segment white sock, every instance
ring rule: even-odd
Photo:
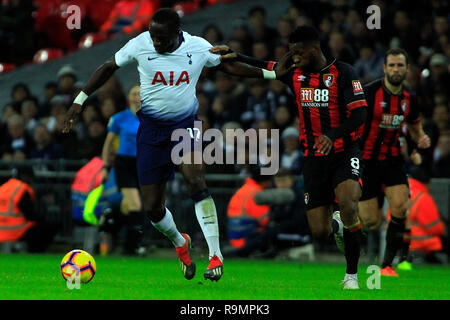
[[[347,274],[347,272],[344,278],[345,280],[349,278],[351,278],[357,280],[358,278],[357,279],[357,274]]]
[[[195,208],[196,216],[208,245],[209,251],[209,258],[211,259],[213,255],[217,255],[223,262],[223,257],[220,250],[219,237],[218,222],[216,208],[213,199],[209,197],[195,203]]]
[[[186,240],[177,229],[171,213],[166,207],[165,209],[165,214],[163,218],[159,222],[155,223],[152,222],[153,226],[171,240],[175,247],[180,247],[184,245],[186,241]]]

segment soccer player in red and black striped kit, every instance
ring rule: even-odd
[[[358,146],[356,130],[364,123],[367,107],[362,86],[351,66],[334,59],[326,59],[320,47],[319,33],[313,27],[303,26],[295,29],[289,38],[289,53],[294,66],[288,74],[279,79],[288,85],[296,97],[300,122],[300,139],[305,152],[304,169],[305,201],[309,225],[313,236],[319,240],[326,240],[332,234],[340,234],[340,241],[344,248],[347,265],[346,274],[343,281],[344,289],[359,289],[357,277],[357,269],[360,253],[360,242],[362,235],[357,212],[359,199],[361,195],[360,176],[361,178],[360,163],[361,151]],[[270,68],[271,64],[238,54],[236,60],[264,68]],[[336,197],[340,208],[340,217],[330,217],[330,209]],[[276,69],[285,69],[289,59],[285,66],[277,65]],[[215,52],[222,53],[219,46]]]
[[[409,191],[404,159],[400,153],[400,147],[399,138],[401,134],[401,125],[405,120],[410,136],[420,149],[428,148],[430,144],[430,139],[423,130],[419,115],[419,109],[415,95],[403,83],[408,70],[408,55],[403,49],[391,49],[386,53],[385,62],[383,66],[384,78],[375,81],[364,87],[368,109],[367,119],[362,131],[363,151],[362,160],[364,172],[363,177],[363,192],[359,205],[359,213],[363,226],[370,230],[377,230],[381,224],[381,218],[377,197],[384,185],[384,193],[389,203],[392,218],[388,226],[386,238],[386,249],[382,267],[381,274],[387,276],[398,276],[392,266],[392,262],[398,250],[405,246],[404,241],[409,241],[408,232],[405,228],[406,214],[409,202]]]

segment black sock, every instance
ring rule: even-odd
[[[400,262],[407,260],[408,260],[409,248],[410,244],[411,230],[409,229],[405,229],[405,232],[404,232],[402,245],[400,249]]]
[[[357,268],[360,255],[360,251],[362,235],[361,231],[360,222],[356,225],[349,228],[344,227],[344,233],[343,231],[344,238],[345,252],[345,256],[347,264],[346,273],[349,274],[357,274]]]
[[[386,240],[386,247],[385,254],[382,266],[384,268],[392,265],[392,262],[397,252],[401,248],[403,241],[403,236],[405,229],[405,218],[401,219],[393,217],[392,216],[387,229]]]

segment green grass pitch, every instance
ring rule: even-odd
[[[68,289],[60,273],[60,261],[64,255],[31,255],[13,254],[0,256],[0,299],[59,299],[83,299],[182,300],[308,300],[337,299],[341,300],[368,299],[373,300],[396,299],[450,299],[450,267],[416,266],[412,272],[400,272],[400,278],[381,278],[381,289],[368,290],[366,280],[370,275],[366,273],[367,265],[360,265],[359,270],[360,291],[343,291],[340,285],[346,267],[341,264],[325,264],[282,261],[229,259],[225,260],[224,275],[219,282],[204,281],[203,276],[207,263],[206,259],[197,258],[197,275],[189,281],[183,278],[177,259],[117,257],[96,257],[97,272],[93,280],[87,284],[81,284],[81,289]]]

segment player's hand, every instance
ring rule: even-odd
[[[418,150],[413,150],[413,151],[410,156],[410,158],[413,164],[417,166],[418,166],[422,163],[422,159],[421,155],[416,151]]]
[[[237,53],[232,50],[226,45],[217,45],[219,46],[214,46],[214,47],[210,49],[210,52],[215,54],[219,54],[221,55],[220,57],[221,61],[229,61],[233,60],[237,58]]]
[[[76,119],[81,112],[83,107],[79,104],[74,103],[66,113],[65,116],[64,123],[62,131],[63,133],[67,133],[72,129],[74,124],[75,124]]]
[[[292,58],[291,60],[292,55],[292,51],[288,51],[278,62],[276,68],[275,67],[276,78],[279,79],[290,72],[293,69],[297,67],[297,65],[293,63]]]
[[[325,135],[321,135],[317,140],[314,145],[313,148],[316,149],[318,148],[317,152],[320,153],[327,155],[328,155],[331,150],[333,143],[331,139],[327,136]]]
[[[431,145],[431,141],[428,135],[425,134],[420,137],[417,142],[417,146],[421,149],[425,149],[430,147]]]

